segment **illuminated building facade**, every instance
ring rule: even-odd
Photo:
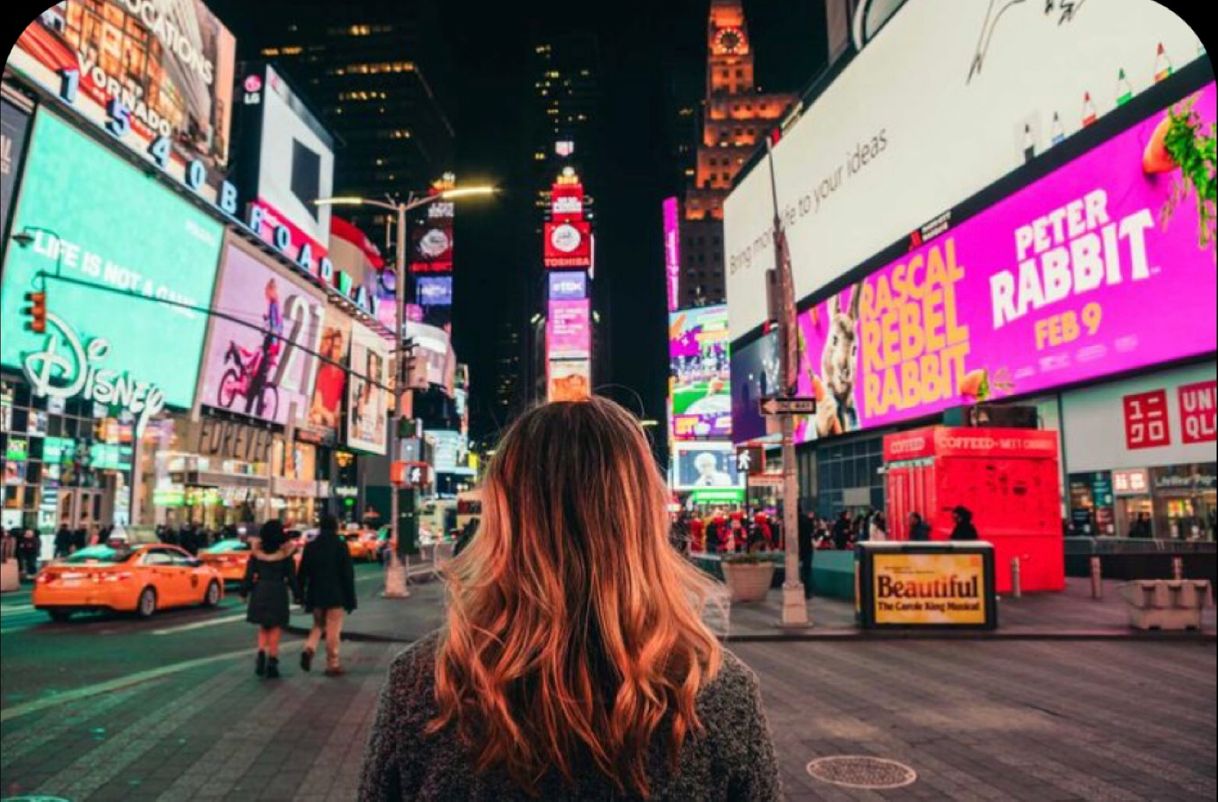
[[[681,307],[721,303],[725,300],[722,234],[723,204],[736,174],[771,130],[778,125],[789,106],[798,98],[795,93],[763,93],[754,85],[754,52],[740,0],[712,0],[707,27],[708,58],[700,140],[692,168],[694,175],[685,192],[682,205],[679,298]]]

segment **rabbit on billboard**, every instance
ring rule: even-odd
[[[849,307],[843,308],[841,293],[830,301],[832,316],[822,355],[820,378],[812,377],[817,400],[816,425],[818,438],[857,429],[857,416],[854,399],[854,389],[857,373],[859,312],[862,286],[860,281],[851,288]]]

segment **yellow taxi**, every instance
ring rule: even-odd
[[[54,621],[66,621],[75,611],[106,610],[134,612],[144,619],[160,609],[193,605],[215,606],[223,596],[223,581],[217,569],[198,560],[179,547],[163,544],[146,544],[133,547],[101,545],[86,547],[63,559],[54,561],[42,569],[37,575],[31,601],[36,609],[46,611]]]
[[[243,580],[246,568],[251,552],[251,548],[248,542],[238,539],[224,539],[209,547],[199,551],[198,556],[200,561],[215,568],[225,582],[239,582]]]
[[[359,530],[349,530],[340,533],[340,537],[345,539],[352,560],[372,561],[378,558],[374,542],[369,542],[366,532]]]

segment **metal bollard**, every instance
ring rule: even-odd
[[[1103,599],[1102,571],[1101,560],[1099,556],[1090,556],[1090,563],[1091,595],[1093,599]]]
[[[1020,558],[1016,557],[1011,560],[1012,597],[1017,599],[1021,597],[1021,585]]]
[[[1173,556],[1172,561],[1173,579],[1180,582],[1184,577],[1183,564],[1183,560],[1181,556]]]

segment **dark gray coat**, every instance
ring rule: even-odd
[[[301,593],[307,610],[337,608],[341,607],[348,612],[354,611],[357,605],[354,581],[354,570],[346,542],[335,534],[322,533],[305,546],[299,571]]]
[[[438,633],[432,633],[411,646],[394,660],[382,693],[371,737],[365,751],[359,799],[368,801],[395,800],[526,800],[531,798],[514,787],[503,773],[478,775],[450,727],[431,737],[424,735],[425,724],[436,715],[434,667]],[[699,695],[695,707],[706,732],[688,737],[682,745],[676,774],[669,770],[666,742],[658,737],[650,746],[648,774],[654,800],[738,800],[745,802],[765,802],[782,798],[778,768],[755,674],[726,650],[721,672]],[[619,800],[612,783],[593,768],[577,778],[578,788],[565,787],[559,776],[547,775],[538,787],[540,800]]]

